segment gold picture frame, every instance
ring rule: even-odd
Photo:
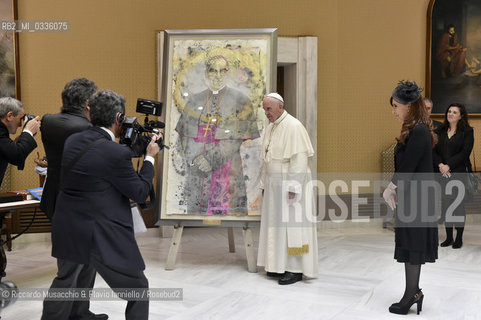
[[[161,72],[161,95],[165,108],[165,130],[164,143],[171,148],[164,151],[161,184],[161,202],[158,206],[161,220],[236,221],[260,221],[259,205],[261,198],[259,186],[260,176],[260,140],[266,121],[262,106],[262,99],[269,92],[275,90],[277,57],[277,29],[228,29],[224,30],[166,30],[159,34],[159,61]]]
[[[425,95],[433,100],[433,115],[444,116],[445,112],[451,103],[463,103],[471,116],[477,117],[481,116],[481,42],[479,38],[481,11],[481,2],[473,0],[430,0],[427,13],[426,68],[426,82]]]

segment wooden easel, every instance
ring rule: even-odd
[[[247,225],[242,226],[243,230],[243,235],[246,253],[248,271],[253,273],[257,272],[256,261],[253,244],[252,229]],[[184,227],[185,226],[181,223],[174,225],[174,231],[171,244],[168,255],[165,270],[173,270],[183,231]],[[234,235],[232,226],[228,226],[227,229],[228,234],[228,238],[229,252],[234,254],[235,250]]]

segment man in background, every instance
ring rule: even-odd
[[[433,103],[431,99],[426,97],[425,96],[424,101],[425,105],[428,112],[428,116],[431,116],[432,111],[433,107]],[[435,130],[439,128],[442,124],[443,123],[439,121],[432,119],[433,125]]]
[[[48,163],[47,172],[47,177],[41,199],[40,208],[52,222],[53,215],[55,210],[56,199],[59,191],[60,185],[61,160],[65,141],[71,134],[85,130],[91,127],[89,109],[89,100],[98,89],[94,82],[84,78],[79,78],[71,81],[66,84],[62,92],[62,107],[60,113],[56,114],[47,114],[43,116],[41,132],[42,139]],[[89,310],[90,306],[88,299],[87,301],[73,301],[70,317],[76,319],[108,319],[107,314],[98,314],[96,315]],[[82,288],[93,288],[97,271],[90,265],[86,263],[79,271],[77,285]]]
[[[89,112],[90,108],[88,104],[89,100],[98,89],[94,82],[84,78],[79,78],[71,81],[66,84],[62,92],[62,107],[60,113],[44,115],[42,121],[41,135],[48,163],[47,173],[47,177],[41,199],[40,208],[47,216],[51,221],[55,208],[55,203],[59,188],[60,178],[61,160],[65,141],[71,134],[85,130],[91,127]]]
[[[33,137],[37,133],[40,128],[40,117],[37,116],[29,121],[24,111],[23,104],[17,99],[9,97],[0,98],[0,186],[2,182],[9,162],[18,167],[19,170],[23,170],[26,158],[37,146],[37,144]],[[9,134],[16,134],[17,130],[25,121],[26,123],[22,133],[14,140],[10,139]]]

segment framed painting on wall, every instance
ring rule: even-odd
[[[481,2],[477,0],[431,0],[428,7],[427,32],[426,90],[426,96],[433,100],[433,114],[444,114],[450,103],[456,102],[465,104],[469,115],[481,116]]]
[[[259,186],[261,167],[260,154],[262,133],[267,123],[262,106],[263,97],[276,87],[277,39],[276,29],[236,29],[231,30],[166,30],[159,41],[159,49],[163,54],[162,73],[162,95],[165,106],[165,144],[170,146],[170,150],[165,150],[163,159],[160,216],[161,220],[201,220],[260,221],[259,208],[261,197]]]
[[[16,13],[17,0],[0,0],[0,21],[1,25],[0,40],[0,97],[10,96],[20,99],[19,77],[18,58],[18,35],[15,31],[14,23],[17,18]]]

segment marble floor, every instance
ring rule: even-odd
[[[159,237],[158,229],[152,229],[146,234],[139,236],[138,242],[147,265],[146,274],[152,288],[183,288],[183,301],[150,301],[150,319],[186,320],[190,319],[320,319],[346,320],[401,319],[400,315],[393,315],[388,312],[389,305],[401,297],[404,286],[404,266],[393,261],[393,232],[382,228],[377,224],[359,227],[353,223],[346,227],[341,224],[333,227],[319,226],[319,255],[320,275],[318,279],[305,280],[289,286],[279,286],[275,280],[267,278],[263,269],[256,273],[248,273],[241,229],[234,229],[236,253],[228,253],[227,231],[223,228],[189,228],[184,230],[175,270],[166,271],[164,267],[170,244],[169,228],[165,229],[164,238]],[[425,265],[422,269],[421,284],[425,296],[422,314],[416,316],[414,306],[408,316],[417,319],[481,319],[481,224],[473,224],[466,227],[463,249],[440,248],[438,263]],[[15,282],[19,288],[44,288],[49,286],[56,272],[56,262],[50,255],[50,242],[48,234],[38,235],[28,235],[15,241],[13,251],[7,253],[8,262],[6,279]],[[42,301],[18,301],[1,311],[1,320],[27,320],[40,318]],[[124,319],[125,301],[91,301],[91,310],[97,313],[107,313],[113,320]],[[99,276],[95,287],[102,288],[108,287]],[[440,227],[440,238],[445,234]]]

